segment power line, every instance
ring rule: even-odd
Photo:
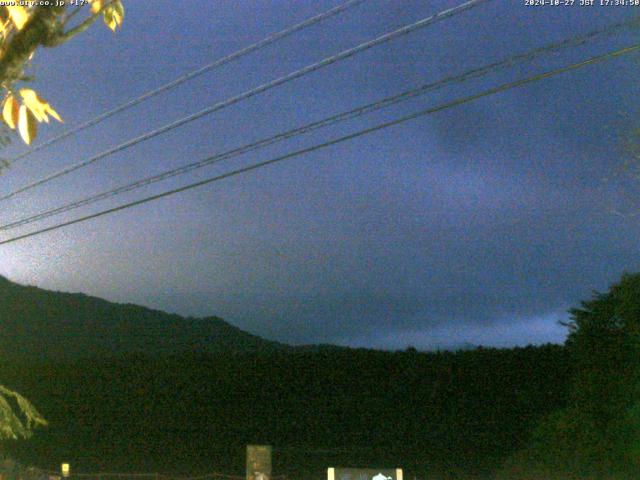
[[[445,78],[357,108],[328,117],[276,135],[268,137],[228,151],[124,185],[70,203],[10,222],[0,226],[0,231],[12,229],[29,224],[88,205],[201,168],[248,153],[287,139],[300,135],[388,107],[449,85],[473,79],[505,67],[511,67],[520,62],[531,61],[542,55],[583,44],[599,35],[611,35],[619,30],[636,24],[640,17],[618,23],[558,42],[534,49],[528,52],[511,56],[507,58],[466,72],[456,76],[450,76]]]
[[[462,4],[448,9],[391,32],[387,33],[303,68],[213,105],[205,109],[137,137],[86,160],[61,170],[53,174],[31,183],[0,197],[0,201],[9,199],[16,195],[78,170],[107,157],[198,119],[222,109],[315,71],[374,47],[415,31],[473,8],[480,4],[491,0],[468,0]]]
[[[341,143],[424,116],[474,101],[481,98],[534,82],[549,78],[560,74],[604,61],[640,50],[640,44],[631,46],[591,58],[582,62],[576,63],[523,79],[503,84],[497,87],[434,107],[430,108],[347,135],[312,146],[245,167],[241,168],[181,187],[150,196],[85,216],[1,241],[0,246],[38,235],[136,206],[244,173]]]
[[[248,54],[259,50],[278,41],[345,11],[362,3],[367,0],[350,0],[342,4],[278,32],[270,35],[259,41],[188,73],[122,104],[95,117],[52,138],[9,160],[12,163],[53,145],[72,135],[96,125],[151,98],[168,91],[184,83],[215,69],[223,66]]]

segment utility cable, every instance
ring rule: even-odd
[[[601,62],[640,50],[640,43],[632,46],[594,57],[584,61],[559,68],[527,78],[503,84],[497,87],[486,90],[482,92],[433,107],[347,135],[340,137],[306,148],[238,169],[177,188],[114,207],[45,228],[0,241],[0,245],[7,244],[96,218],[192,189],[221,180],[306,154],[357,138],[431,114],[474,101],[478,99],[524,85],[542,80],[570,71]]]
[[[24,158],[53,145],[68,137],[98,124],[145,101],[215,69],[232,62],[248,54],[256,51],[329,18],[345,11],[362,3],[367,0],[351,0],[285,29],[270,35],[259,41],[212,62],[145,93],[72,128],[8,160],[9,164]]]
[[[363,43],[332,56],[240,94],[215,104],[205,109],[137,137],[86,160],[63,169],[55,173],[26,185],[0,197],[0,201],[9,199],[18,194],[39,186],[92,164],[104,158],[127,149],[137,144],[155,137],[258,94],[350,57],[376,46],[387,42],[468,10],[491,0],[470,0],[455,7],[450,8],[416,22]]]
[[[451,76],[351,110],[334,115],[318,121],[223,152],[199,161],[182,166],[63,205],[52,209],[22,218],[0,226],[0,231],[12,229],[29,224],[88,205],[201,168],[260,149],[278,142],[382,109],[450,85],[470,80],[525,61],[531,61],[540,56],[583,44],[599,35],[611,35],[623,28],[637,24],[640,16],[630,20],[622,22],[532,50],[526,53],[514,55],[502,60],[466,72],[456,76]]]

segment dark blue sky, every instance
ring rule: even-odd
[[[250,332],[290,343],[331,343],[388,348],[435,348],[469,343],[501,346],[563,340],[566,310],[640,265],[640,216],[620,216],[612,210],[640,211],[640,187],[622,177],[606,181],[629,156],[624,151],[625,140],[639,125],[638,55],[630,55],[476,101],[305,156],[132,209],[0,248],[0,272],[13,280],[52,289],[83,292],[116,301],[141,304],[186,315],[217,315]],[[216,113],[4,203],[0,219],[4,222],[189,162],[447,76],[638,15],[637,7],[525,7],[523,1],[495,0],[473,10],[384,45]],[[100,25],[61,49],[38,52],[34,60],[35,88],[60,111],[67,124],[44,127],[40,141],[274,32],[341,3],[337,1],[128,1],[124,28],[115,35]],[[4,193],[123,141],[366,40],[462,2],[449,1],[367,0],[363,5],[186,84],[15,165],[0,180]],[[268,158],[510,81],[638,42],[640,27],[473,81],[434,92],[418,99],[38,224],[44,226]],[[24,150],[17,141],[3,152],[8,158]],[[34,225],[4,234],[4,238],[34,229]]]

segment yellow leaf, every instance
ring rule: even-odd
[[[19,114],[19,106],[18,102],[13,95],[10,94],[6,97],[3,109],[3,118],[5,122],[11,129],[15,129],[18,122]]]
[[[65,123],[63,121],[57,112],[47,103],[47,113],[50,115],[59,122],[61,123]]]
[[[25,143],[29,145],[37,135],[37,121],[34,115],[31,110],[26,107],[26,105],[21,105],[19,113],[19,117],[18,130],[21,136]]]
[[[22,6],[6,6],[10,17],[13,22],[18,30],[21,30],[27,22],[29,18],[29,14],[26,8]]]
[[[124,7],[120,1],[115,1],[106,8],[103,13],[104,19],[105,24],[113,31],[115,31],[117,27],[122,25],[123,20],[124,16]]]
[[[23,104],[30,110],[39,122],[45,121],[46,114],[44,112],[44,103],[39,97],[35,91],[31,89],[20,89],[20,94],[23,100]]]
[[[91,3],[91,12],[94,14],[98,13],[103,8],[104,4],[104,0],[93,0]]]
[[[117,0],[113,3],[113,7],[119,18],[119,22],[121,25],[124,18],[125,13],[124,12],[124,7],[121,0]]]
[[[32,89],[21,89],[20,92],[24,103],[33,114],[38,121],[48,123],[49,121],[48,114],[60,122],[63,122],[57,112]]]

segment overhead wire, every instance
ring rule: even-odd
[[[364,51],[402,36],[407,35],[417,30],[464,12],[490,0],[469,0],[459,5],[452,7],[418,21],[382,35],[288,74],[215,104],[200,111],[134,138],[84,161],[80,162],[0,196],[0,201],[3,201],[92,164],[102,159],[172,130],[210,114],[266,91],[340,61],[351,57]]]
[[[0,232],[26,225],[88,205],[201,168],[260,149],[278,142],[382,109],[453,84],[470,80],[497,71],[502,68],[512,67],[521,62],[531,61],[540,56],[584,44],[588,41],[603,35],[611,35],[624,28],[637,24],[640,17],[634,18],[534,49],[528,52],[514,55],[478,68],[469,70],[461,74],[444,78],[368,104],[363,106],[322,119],[215,155],[202,160],[185,165],[124,185],[32,215],[1,225]]]
[[[468,103],[473,101],[527,84],[546,79],[554,76],[635,52],[640,51],[640,43],[631,46],[593,57],[586,60],[522,79],[506,83],[479,93],[458,99],[383,123],[309,147],[241,168],[167,191],[61,223],[0,241],[0,245],[4,245],[93,219],[140,205],[244,173],[248,172],[289,159],[297,157],[376,132],[394,126],[431,114]]]
[[[55,136],[8,160],[10,164],[51,146],[73,135],[98,124],[151,98],[173,89],[186,82],[194,79],[206,73],[230,63],[244,56],[268,46],[291,35],[339,14],[368,0],[350,0],[342,4],[268,36],[259,41],[240,49],[197,69],[187,73],[171,81],[117,106]]]

